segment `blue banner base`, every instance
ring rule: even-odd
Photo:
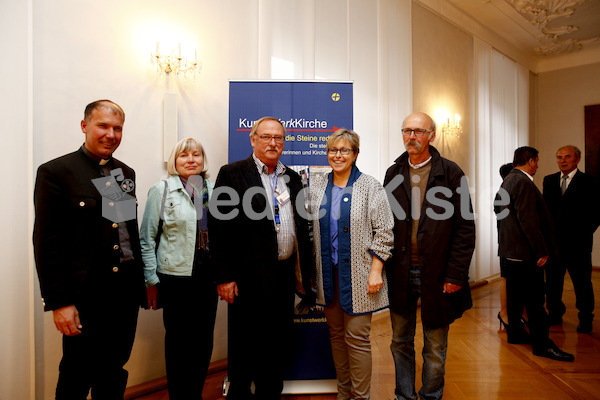
[[[311,314],[295,315],[294,317],[293,336],[291,342],[294,347],[293,352],[292,363],[284,373],[284,380],[317,380],[336,379],[335,367],[333,361],[330,341],[329,336],[329,330],[324,313],[320,312]]]

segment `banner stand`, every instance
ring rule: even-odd
[[[307,175],[326,173],[330,169],[327,157],[326,143],[329,136],[339,128],[353,129],[353,83],[349,81],[262,81],[230,80],[229,93],[229,142],[228,163],[248,158],[253,151],[248,136],[255,121],[264,116],[270,116],[278,118],[286,128],[285,146],[279,161],[298,172],[310,189],[310,179]],[[283,394],[302,394],[337,393],[337,381],[331,351],[328,326],[323,311],[294,315],[294,333],[290,346],[294,348],[293,361],[288,370],[284,371],[284,383]],[[227,395],[229,384],[227,376],[223,383],[223,396]]]
[[[282,393],[284,395],[298,395],[321,394],[328,394],[337,393],[337,379],[320,379],[318,380],[292,380],[284,381],[284,385]],[[224,376],[222,397],[227,397],[228,389],[229,385],[228,376]],[[253,385],[252,390],[253,392],[254,386]]]

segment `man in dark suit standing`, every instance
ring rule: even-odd
[[[546,283],[547,307],[551,325],[560,324],[566,308],[562,300],[565,273],[568,269],[574,287],[579,320],[577,331],[581,333],[589,333],[592,329],[594,302],[594,295],[591,277],[592,270],[591,255],[593,243],[593,235],[600,223],[600,209],[597,204],[600,194],[599,183],[595,178],[578,170],[577,166],[581,158],[581,152],[577,147],[569,145],[559,149],[556,155],[559,172],[546,176],[543,183],[543,194],[556,227],[558,243],[558,257],[549,261],[549,265],[546,269]]]
[[[263,117],[254,124],[250,137],[253,153],[249,158],[223,166],[218,174],[209,210],[209,230],[211,234],[211,251],[215,261],[219,296],[228,302],[228,374],[230,383],[227,399],[232,400],[245,400],[251,398],[251,383],[255,382],[255,399],[280,399],[283,386],[284,357],[291,347],[289,331],[292,323],[296,283],[295,276],[296,260],[300,261],[305,292],[311,294],[309,279],[314,267],[308,229],[308,220],[299,213],[305,210],[302,198],[298,196],[302,189],[302,183],[298,174],[283,165],[279,160],[284,147],[285,128],[277,118]]]
[[[525,146],[515,150],[513,162],[514,168],[504,180],[496,197],[495,206],[498,221],[499,241],[498,253],[505,268],[507,295],[508,321],[507,335],[509,343],[531,343],[534,355],[562,361],[574,361],[574,356],[559,349],[549,337],[548,319],[544,305],[544,267],[550,255],[553,243],[551,218],[542,195],[532,181],[538,166],[538,151],[531,147]],[[524,330],[521,320],[524,306],[527,310],[530,335]]]
[[[86,399],[90,388],[94,399],[123,399],[128,373],[122,368],[129,358],[135,335],[138,311],[145,292],[140,250],[134,187],[135,175],[134,170],[111,156],[120,144],[125,116],[121,107],[109,100],[100,100],[86,106],[81,126],[86,141],[79,150],[43,164],[38,169],[34,195],[35,211],[35,222],[33,238],[36,265],[45,310],[53,312],[55,326],[63,335],[63,352],[55,399]]]

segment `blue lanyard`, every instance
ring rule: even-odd
[[[273,179],[274,185],[270,181],[273,197],[273,204],[275,223],[276,223],[278,227],[280,223],[279,207],[276,195],[278,181],[277,180],[277,174],[275,170]]]

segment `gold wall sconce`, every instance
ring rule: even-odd
[[[157,41],[155,53],[151,53],[151,62],[155,65],[159,75],[165,74],[169,78],[174,76],[186,78],[190,76],[195,77],[202,67],[202,63],[197,60],[197,50],[194,48],[194,57],[192,58],[182,54],[182,50],[181,43],[178,43],[176,48],[168,49],[167,53],[161,53],[161,49],[160,42]],[[178,141],[178,95],[175,93],[166,93],[163,106],[163,158],[166,163],[169,158],[171,150]],[[167,79],[167,89],[170,85],[171,79]]]
[[[196,73],[200,71],[202,67],[202,63],[197,60],[197,50],[194,48],[194,58],[192,59],[182,54],[181,47],[181,43],[178,44],[176,52],[174,48],[168,53],[161,53],[160,46],[160,42],[156,42],[156,52],[150,55],[153,63],[157,68],[157,72],[169,75],[173,73],[177,76],[182,76],[186,78],[190,75],[195,76]]]
[[[456,137],[460,137],[463,132],[462,127],[460,123],[461,118],[459,114],[455,114],[453,118],[448,117],[442,125],[442,133],[446,135],[451,135]]]

